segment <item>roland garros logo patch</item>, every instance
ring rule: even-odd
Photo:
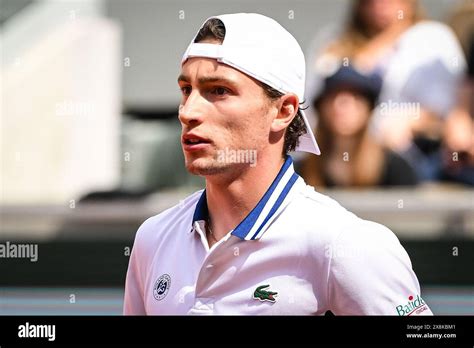
[[[153,295],[156,300],[160,301],[164,298],[165,298],[169,291],[171,284],[171,277],[167,274],[162,274],[157,280],[154,285],[153,290]]]

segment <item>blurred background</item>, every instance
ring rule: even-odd
[[[323,153],[321,157],[293,154],[299,172],[312,185],[361,217],[383,223],[393,230],[409,254],[422,288],[422,295],[435,314],[474,315],[474,93],[473,70],[474,38],[474,1],[455,0],[296,0],[236,0],[109,0],[53,1],[0,0],[1,98],[0,166],[0,315],[40,314],[81,315],[121,315],[125,275],[136,229],[145,219],[175,204],[204,185],[204,181],[185,172],[179,137],[181,128],[176,115],[181,95],[176,81],[183,52],[203,21],[211,15],[236,12],[257,12],[273,17],[296,37],[307,56],[306,106]],[[37,247],[37,257],[15,257],[5,251],[21,244]]]

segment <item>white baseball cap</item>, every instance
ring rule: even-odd
[[[219,62],[230,66],[266,84],[283,93],[295,93],[298,97],[300,102],[304,100],[305,78],[305,60],[304,55],[296,39],[276,21],[263,15],[252,13],[237,13],[214,16],[207,19],[203,24],[213,17],[222,21],[225,27],[225,36],[222,44],[200,43],[194,43],[195,36],[184,53],[181,64],[183,65],[188,58],[193,57],[215,58]],[[303,110],[300,109],[306,128],[307,133],[300,136],[296,151],[301,151],[313,153],[319,155],[320,151],[309,122]]]

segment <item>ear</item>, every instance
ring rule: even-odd
[[[271,127],[271,131],[275,132],[279,132],[286,129],[290,124],[295,116],[298,110],[299,104],[299,100],[296,94],[290,93],[282,96],[276,103],[276,107],[278,108],[278,112],[272,123]]]

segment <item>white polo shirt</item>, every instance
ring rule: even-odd
[[[275,180],[256,206],[238,226],[209,249],[205,233],[205,221],[208,214],[205,189],[194,193],[183,202],[145,221],[137,232],[127,274],[125,291],[124,314],[142,315],[195,314],[291,315],[322,315],[329,311],[336,315],[355,315],[376,314],[399,315],[433,314],[420,296],[420,288],[408,255],[394,234],[387,228],[379,224],[361,219],[346,210],[333,200],[317,192],[295,173],[291,157],[288,156]]]

